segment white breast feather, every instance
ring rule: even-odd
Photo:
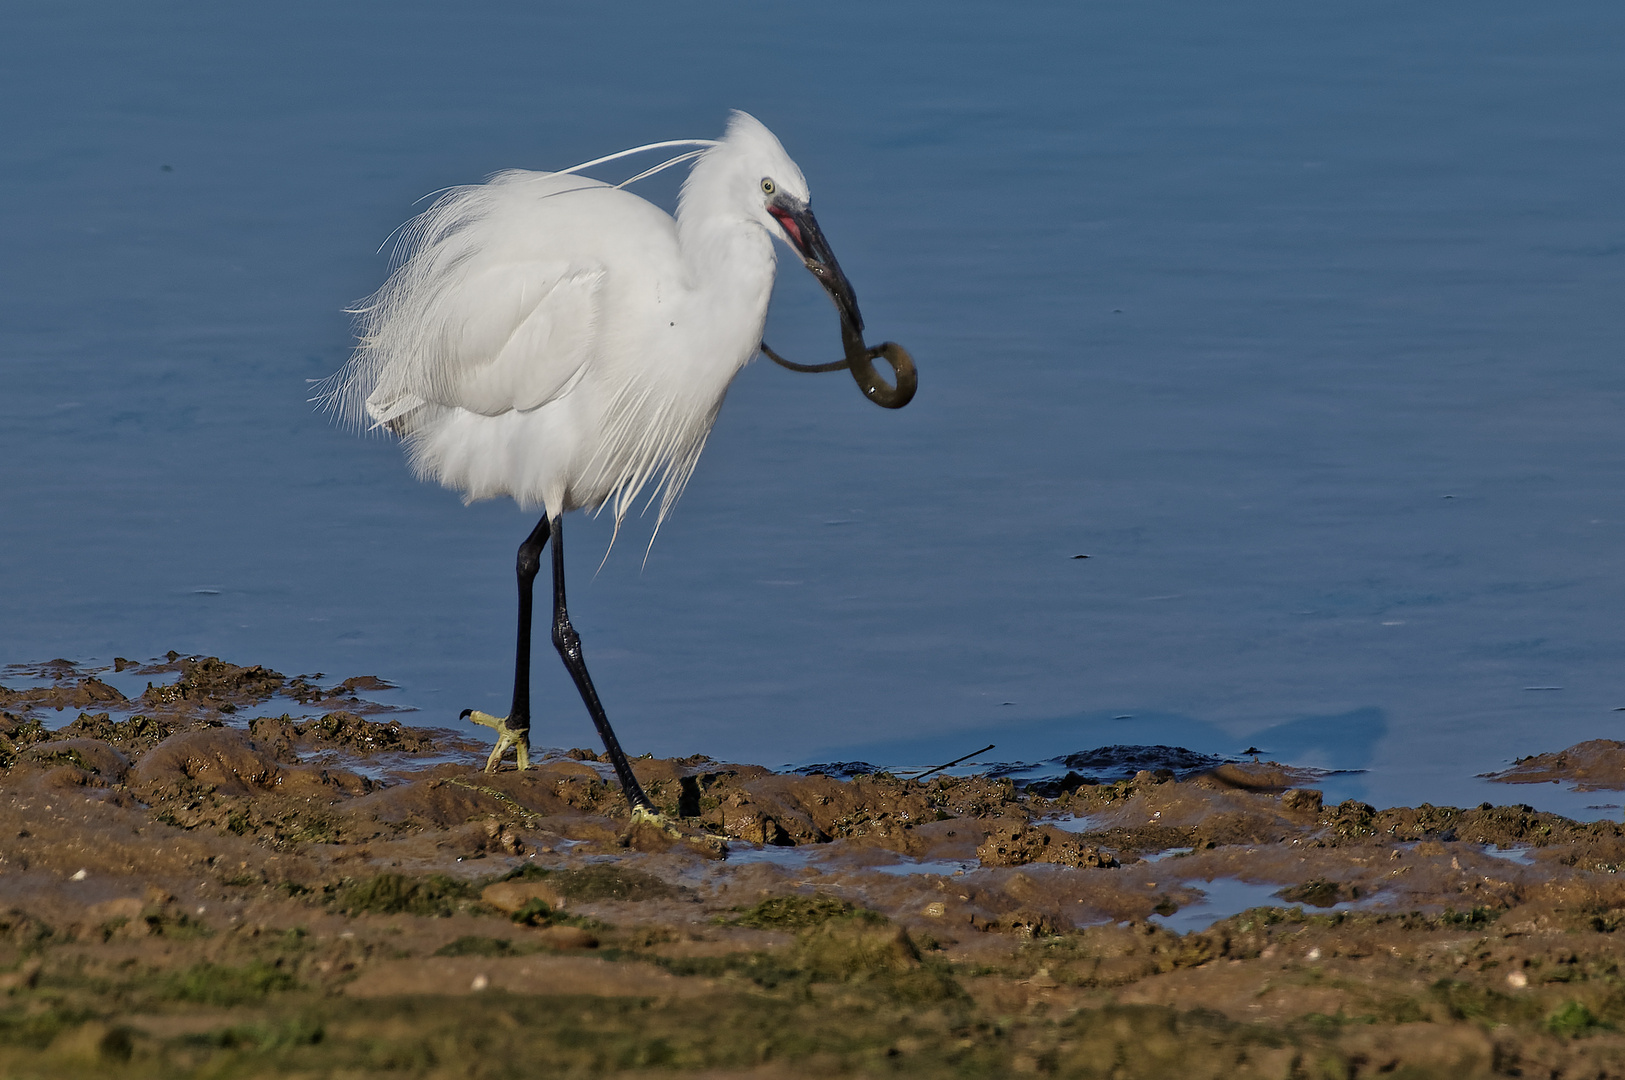
[[[477,419],[539,409],[574,389],[596,356],[607,271],[591,263],[548,259],[550,214],[573,195],[607,188],[583,177],[516,171],[497,175],[488,184],[451,190],[403,230],[399,265],[381,290],[356,312],[361,341],[350,362],[323,391],[325,400],[347,423],[387,429],[406,439],[414,471],[480,499],[506,493],[528,504],[541,500],[541,491],[496,484],[491,469],[501,457],[496,444],[505,438],[509,455],[528,443],[539,453],[547,440],[524,437],[507,422],[485,433]],[[571,502],[594,506],[607,498],[618,523],[653,479],[663,520],[691,474],[721,401],[689,402],[662,386],[659,369],[642,358],[604,405],[596,451],[578,463]],[[478,415],[457,420],[455,410]],[[520,471],[539,477],[549,469]]]

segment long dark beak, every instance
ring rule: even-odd
[[[860,339],[864,326],[853,289],[841,269],[810,207],[781,193],[769,203],[768,210],[777,219],[803,259],[807,268],[820,282],[832,297],[842,320],[844,331],[849,331]]]
[[[867,346],[863,337],[864,326],[853,289],[842,271],[809,206],[780,193],[766,206],[784,230],[809,269],[831,295],[840,317],[844,360],[832,365],[805,366],[792,364],[763,347],[774,360],[784,366],[803,371],[847,369],[869,400],[887,408],[901,408],[911,400],[917,387],[917,377],[912,358],[901,346],[890,342],[874,347]],[[876,359],[882,360],[892,369],[893,382],[889,384],[879,376],[873,364]]]

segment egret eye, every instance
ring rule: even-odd
[[[761,182],[761,187],[764,194],[773,195],[776,190],[776,186],[772,180],[768,178],[763,178]]]

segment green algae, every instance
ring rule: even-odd
[[[1058,1022],[1036,1019],[977,1020],[966,1009],[920,1008],[848,989],[839,1000],[780,994],[725,994],[699,1001],[664,1002],[572,997],[529,998],[492,992],[476,997],[391,1000],[306,1002],[251,1022],[224,1023],[209,1031],[161,1039],[93,1017],[63,1012],[36,1017],[26,1033],[0,1025],[0,1071],[48,1080],[87,1075],[225,1080],[274,1075],[367,1075],[494,1080],[540,1075],[577,1077],[769,1070],[778,1064],[788,1071],[766,1075],[1002,1078],[1018,1073],[1137,1080],[1354,1076],[1355,1058],[1314,1035],[1291,1037],[1208,1014],[1151,1006],[1114,1006],[1084,1010]]]
[[[402,914],[437,917],[448,917],[478,898],[478,888],[471,884],[440,874],[417,878],[391,873],[384,873],[361,881],[347,884],[337,889],[335,903],[338,910],[348,915],[371,914]]]
[[[434,951],[433,956],[450,957],[474,956],[487,957],[501,957],[523,955],[530,950],[520,948],[507,939],[476,935],[464,935]]]
[[[603,900],[638,901],[665,899],[679,895],[679,890],[661,879],[638,869],[607,864],[594,864],[583,867],[549,870],[528,863],[496,878],[493,882],[545,880],[571,901],[588,902]]]
[[[1549,1033],[1562,1037],[1576,1038],[1591,1034],[1594,1031],[1606,1026],[1582,1001],[1570,1000],[1546,1018],[1544,1026]]]
[[[842,899],[824,894],[810,896],[792,895],[769,897],[727,921],[736,925],[765,930],[796,930],[818,925],[830,919],[849,915],[855,911],[854,905]]]
[[[289,972],[272,963],[257,960],[242,966],[229,966],[205,962],[167,976],[161,986],[161,994],[176,1001],[225,1007],[241,1005],[259,1001],[272,994],[296,989],[298,980]]]

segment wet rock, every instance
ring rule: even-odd
[[[1173,848],[1194,847],[1199,843],[1194,828],[1156,824],[1143,826],[1097,830],[1077,835],[1079,842],[1099,845],[1125,858],[1166,851]]]
[[[383,752],[421,753],[435,750],[438,746],[434,735],[427,730],[407,727],[398,720],[384,722],[368,720],[352,712],[339,710],[325,714],[318,718],[299,721],[287,714],[276,717],[255,717],[249,721],[249,733],[255,739],[263,743],[281,760],[297,761],[297,749],[344,750],[361,757]]]
[[[481,901],[503,912],[511,915],[521,910],[533,901],[540,900],[555,910],[564,910],[568,902],[560,889],[544,880],[500,882],[486,887],[481,894]]]
[[[123,720],[114,720],[108,712],[95,713],[81,713],[76,720],[62,728],[58,735],[97,739],[117,747],[126,753],[139,754],[151,748],[182,729],[221,726],[219,720],[212,718],[195,720],[177,717],[156,718],[136,713]]]
[[[733,813],[725,812],[722,816],[722,827],[728,836],[744,841],[771,846],[793,846],[796,842],[775,818],[751,807],[748,803],[739,803],[729,809],[741,812]],[[816,836],[806,836],[807,841],[817,842]]]
[[[30,763],[50,767],[70,765],[108,781],[115,782],[123,780],[130,768],[130,759],[109,744],[98,739],[82,738],[71,738],[33,744],[23,756]]]
[[[1045,798],[1059,798],[1085,786],[1098,784],[1098,778],[1085,776],[1074,771],[1069,771],[1061,777],[1044,777],[1028,781],[1023,788],[1025,792]]]
[[[1074,837],[1059,830],[1018,824],[1007,824],[995,828],[975,853],[983,866],[994,867],[1018,866],[1036,862],[1045,862],[1074,867],[1115,867],[1120,865],[1114,856],[1095,847],[1085,847]]]
[[[1249,805],[1231,808],[1217,809],[1205,815],[1193,831],[1192,844],[1198,847],[1213,847],[1227,845],[1274,843],[1283,839],[1293,830],[1263,805]]]
[[[599,938],[584,928],[568,925],[552,925],[540,929],[536,934],[536,938],[543,944],[551,948],[560,950],[593,949],[599,946]]]
[[[759,768],[732,767],[697,773],[702,821],[715,829],[758,843],[824,843],[838,839],[912,855],[922,852],[929,843],[920,832],[920,826],[965,814],[983,814],[1015,802],[1021,797],[1009,780],[938,778],[924,784],[883,775],[859,776],[845,782],[826,775],[778,775]]]
[[[827,776],[844,779],[862,775],[871,775],[880,771],[878,767],[864,761],[845,761],[814,764],[800,767],[792,770],[795,774],[806,776]]]
[[[1611,839],[1620,835],[1619,823],[1605,821],[1582,824],[1573,822],[1558,815],[1535,811],[1527,805],[1488,806],[1467,810],[1424,803],[1414,808],[1401,807],[1384,810],[1372,817],[1370,828],[1376,834],[1403,841],[1417,840],[1464,841],[1496,844],[1503,847],[1518,845],[1542,846],[1555,841]]]
[[[976,854],[983,866],[1011,866],[1022,865],[1034,861],[1049,844],[1048,835],[1039,830],[1019,824],[996,827],[978,848]]]
[[[1281,793],[1281,805],[1284,810],[1297,814],[1307,814],[1318,815],[1322,809],[1323,792],[1314,789],[1296,788]]]
[[[1359,898],[1359,888],[1349,888],[1322,878],[1316,878],[1282,890],[1278,894],[1286,903],[1303,904],[1323,908],[1331,907],[1343,900]]]
[[[1108,779],[1127,779],[1142,771],[1154,773],[1159,770],[1166,770],[1179,777],[1214,768],[1222,762],[1220,758],[1179,747],[1160,745],[1112,745],[1067,755],[1055,760],[1066,768]]]
[[[498,819],[522,822],[535,818],[568,816],[576,807],[570,796],[574,793],[571,777],[562,777],[551,767],[536,768],[522,774],[515,771],[489,774],[467,767],[442,766],[410,783],[396,784],[370,793],[349,806],[350,813],[395,831],[410,829],[445,830],[460,828],[472,820]],[[572,826],[581,819],[571,816]],[[608,829],[599,830],[612,837]]]
[[[23,743],[46,737],[48,733],[40,720],[21,716],[7,711],[0,711],[0,736],[19,743]]]
[[[1263,763],[1238,763],[1232,762],[1219,765],[1194,777],[1193,782],[1201,785],[1224,789],[1273,794],[1282,792],[1301,783],[1312,774],[1302,770],[1295,770],[1275,762]]]
[[[24,719],[8,712],[0,714],[0,766],[8,766],[15,762],[23,749],[33,744],[50,738],[50,734],[38,719]]]
[[[1625,742],[1607,739],[1597,739],[1576,744],[1560,752],[1539,754],[1518,759],[1510,769],[1483,775],[1492,781],[1513,784],[1569,782],[1579,791],[1604,790],[1625,790]]]
[[[511,825],[496,818],[491,818],[483,826],[487,850],[496,850],[511,856],[524,855],[525,846]]]
[[[329,807],[366,794],[374,786],[367,779],[338,768],[285,766],[234,728],[216,728],[174,735],[145,754],[129,772],[128,786],[139,798],[160,808],[161,819],[184,829],[212,828],[244,836],[258,836],[276,845],[338,840],[357,825],[353,820],[333,816]]]
[[[171,798],[200,793],[218,793],[226,795],[247,795],[253,792],[273,790],[282,776],[282,769],[271,755],[257,747],[240,731],[223,728],[179,734],[165,740],[142,757],[131,774],[131,786],[151,798]]]
[[[1071,925],[1065,925],[1053,914],[1022,909],[1001,917],[989,925],[987,929],[1000,930],[1014,934],[1019,937],[1032,938],[1052,937],[1071,929]]]
[[[390,751],[414,753],[436,750],[436,740],[427,730],[405,727],[398,719],[385,722],[367,720],[351,712],[335,711],[298,725],[299,740],[316,746],[347,749],[362,754]]]
[[[1376,809],[1370,805],[1350,798],[1322,814],[1321,822],[1340,838],[1355,838],[1376,834]]]
[[[52,709],[60,711],[66,708],[87,708],[109,703],[122,704],[128,700],[117,689],[91,677],[79,680],[72,686],[57,685],[48,687],[14,691],[0,687],[0,707],[21,712],[33,709]]]
[[[194,706],[235,708],[260,702],[276,694],[285,682],[285,676],[258,665],[244,667],[226,662],[214,657],[180,658],[173,663],[181,675],[174,683],[148,686],[139,699],[142,704],[153,709]]]
[[[359,693],[364,692],[395,689],[393,684],[373,676],[361,676],[348,678],[331,688],[325,690],[313,681],[321,678],[320,674],[309,676],[300,676],[286,681],[279,692],[303,705],[338,699],[356,699]]]

